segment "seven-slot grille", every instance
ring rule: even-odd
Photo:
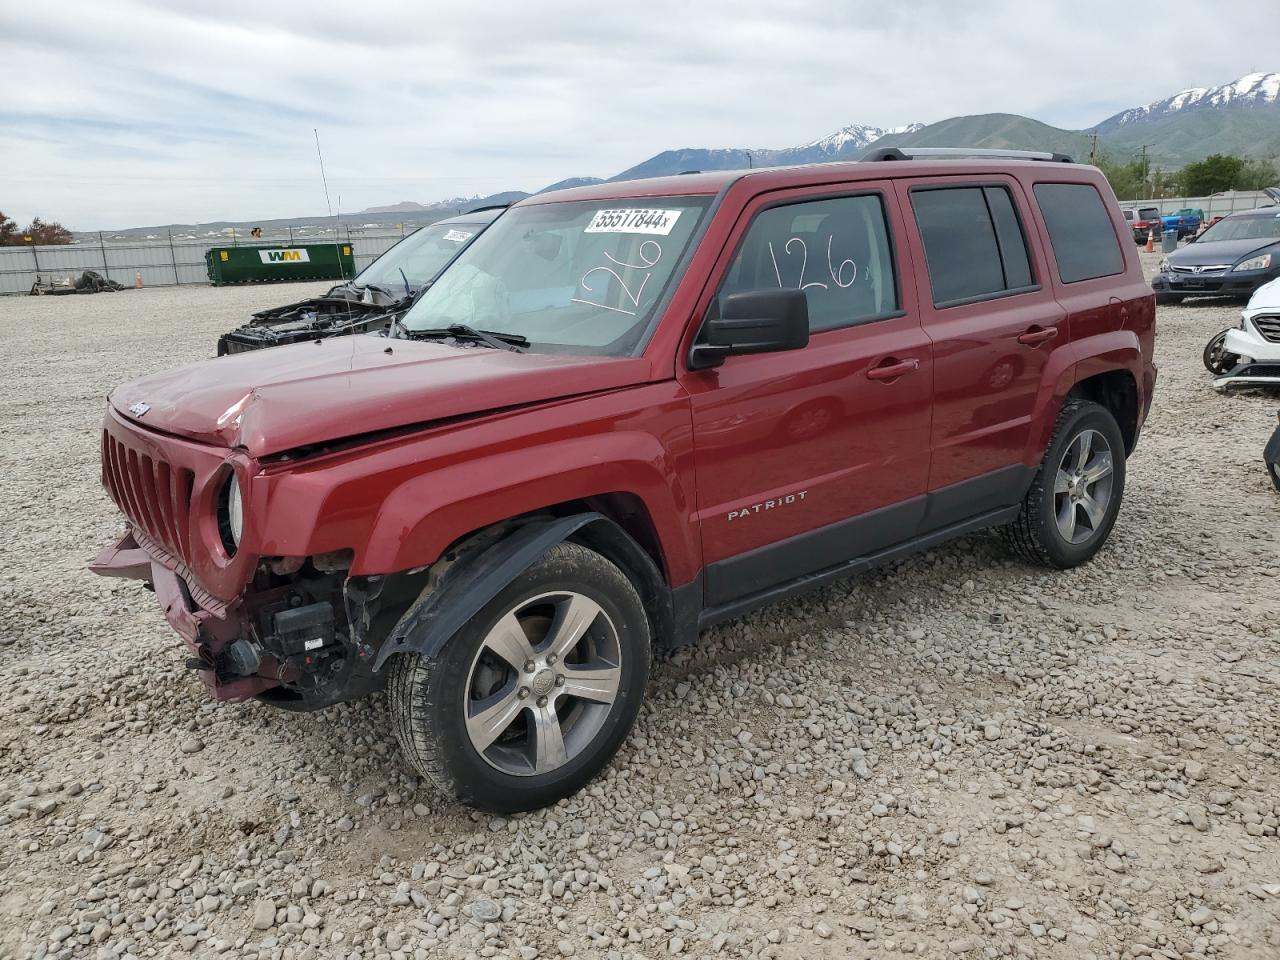
[[[1252,318],[1252,323],[1265,340],[1275,343],[1280,343],[1280,315],[1275,316],[1261,316]]]
[[[189,516],[194,475],[191,470],[172,466],[129,448],[104,431],[102,453],[103,480],[114,501],[130,520],[152,539],[166,548],[177,558],[189,558]]]

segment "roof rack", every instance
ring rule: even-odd
[[[967,158],[1032,160],[1037,161],[1071,163],[1073,158],[1065,154],[1046,152],[980,148],[914,148],[882,147],[870,151],[859,159],[862,162],[895,161],[918,159],[963,159]]]

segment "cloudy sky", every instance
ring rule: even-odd
[[[36,214],[81,229],[319,214],[325,210],[312,130],[319,128],[332,196],[348,212],[402,200],[430,201],[513,189],[534,190],[571,175],[611,176],[663,149],[685,147],[782,147],[813,141],[853,122],[887,126],[983,112],[1018,112],[1061,127],[1086,127],[1123,108],[1157,99],[1186,87],[1227,82],[1254,70],[1280,70],[1280,53],[1270,30],[1243,30],[1192,1],[1168,0],[1159,6],[1078,0],[1068,3],[817,0],[646,0],[613,4],[493,0],[468,4],[231,0],[208,3],[64,0],[54,7],[0,0],[0,56],[7,67],[0,105],[0,210],[24,223]]]

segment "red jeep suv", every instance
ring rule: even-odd
[[[885,151],[858,162],[615,182],[535,196],[514,206],[468,247],[386,335],[333,338],[209,360],[128,383],[111,394],[102,435],[102,482],[129,522],[125,535],[96,559],[95,572],[149,581],[211,695],[222,701],[253,697],[289,710],[312,710],[385,687],[397,739],[412,766],[463,801],[502,812],[543,806],[581,787],[611,759],[637,716],[654,649],[692,643],[703,629],[764,604],[982,528],[1001,526],[1026,558],[1064,569],[1086,561],[1105,543],[1121,505],[1126,464],[1151,404],[1155,305],[1113,194],[1099,171],[1055,156]]]

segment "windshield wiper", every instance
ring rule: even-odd
[[[353,286],[362,287],[382,294],[395,302],[405,299],[404,296],[399,295],[377,284],[371,282]]]
[[[522,335],[500,332],[478,330],[466,324],[454,323],[442,328],[410,329],[397,321],[397,327],[401,332],[401,336],[410,339],[433,339],[450,337],[484,344],[495,349],[520,351],[529,347],[530,341]]]

